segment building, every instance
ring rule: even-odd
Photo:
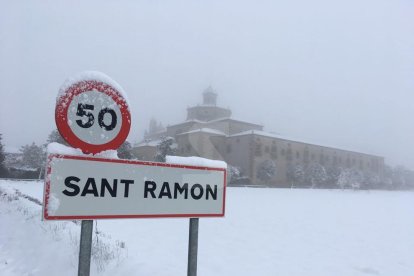
[[[230,165],[237,168],[245,176],[241,178],[245,182],[256,185],[265,184],[280,187],[291,186],[295,179],[295,171],[304,171],[314,165],[323,166],[325,170],[338,168],[354,170],[365,174],[382,175],[384,167],[384,158],[379,156],[341,149],[287,138],[280,135],[263,131],[263,126],[258,124],[238,120],[231,118],[231,110],[217,106],[217,94],[209,87],[203,94],[203,104],[187,108],[187,116],[186,121],[170,126],[163,130],[147,134],[143,142],[136,145],[133,150],[136,157],[145,160],[153,160],[159,145],[163,137],[173,137],[176,142],[177,155],[184,156],[196,156],[225,161]]]

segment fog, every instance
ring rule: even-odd
[[[16,149],[31,142],[44,143],[50,131],[56,127],[54,120],[55,99],[59,88],[66,78],[85,70],[97,70],[105,73],[121,84],[128,94],[132,115],[132,126],[128,141],[136,142],[140,141],[151,117],[167,125],[185,121],[187,107],[201,103],[201,92],[210,85],[217,91],[219,105],[231,108],[234,118],[264,125],[266,130],[305,141],[371,153],[385,157],[388,164],[406,166],[414,170],[414,1],[359,0],[337,1],[143,1],[46,1],[12,1],[0,0],[0,129],[6,149]]]

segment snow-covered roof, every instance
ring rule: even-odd
[[[242,132],[230,135],[227,137],[233,137],[245,135],[257,135],[264,136],[268,137],[275,138],[283,139],[280,135],[273,133],[263,131],[255,130],[247,130]]]
[[[378,156],[380,155],[350,149],[346,149],[346,148],[323,144],[312,141],[305,141],[301,139],[298,139],[274,133],[266,132],[267,131],[251,130],[247,130],[249,131],[245,131],[231,135],[227,136],[228,137],[235,137],[245,135],[258,135],[267,137],[271,138],[275,138],[283,140],[301,143],[323,147],[328,148],[346,151],[353,152],[361,154],[364,154]]]
[[[168,127],[175,126],[176,126],[189,123],[194,123],[207,124],[216,122],[227,121],[225,120],[231,121],[244,123],[246,124],[259,126],[263,127],[263,125],[252,123],[244,121],[234,119],[230,117],[223,117],[221,118],[220,118],[208,121],[203,121],[195,119],[190,119],[183,122],[171,125]]]
[[[225,133],[215,129],[207,128],[200,128],[198,129],[190,130],[190,131],[178,134],[178,135],[182,135],[194,133],[200,132],[212,134],[223,136],[227,136],[226,135]]]
[[[163,139],[168,138],[173,138],[169,136],[168,137],[164,137],[160,139],[150,140],[144,140],[143,142],[135,144],[134,147],[141,147],[145,146],[156,147],[160,145],[163,141]],[[174,142],[171,146],[171,148],[176,148],[179,146]]]
[[[217,119],[204,122],[205,123],[210,123],[224,121],[228,120],[229,121],[239,122],[252,125],[261,126],[263,125],[248,122],[234,119],[230,117],[222,117],[224,118],[219,118]]]

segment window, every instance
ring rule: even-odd
[[[226,152],[228,153],[232,153],[230,152],[232,151],[231,144],[227,144],[226,148]]]
[[[296,151],[296,158],[299,159],[300,158],[300,154],[299,151]]]
[[[255,155],[258,156],[262,156],[262,145],[260,144],[256,144],[255,151]]]
[[[285,156],[285,149],[281,149],[281,155],[284,156]]]
[[[269,153],[270,149],[269,151],[269,146],[265,146],[265,153]]]
[[[270,154],[272,159],[277,159],[277,149],[276,145],[272,145],[271,148],[271,154]]]
[[[286,160],[291,161],[292,159],[292,149],[290,148],[288,148],[286,152]]]
[[[309,163],[309,151],[307,147],[306,147],[303,154],[303,161],[307,163],[308,161]]]

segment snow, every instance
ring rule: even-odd
[[[52,193],[49,197],[49,201],[47,207],[47,211],[48,215],[53,216],[58,209],[60,205],[60,202],[56,194]]]
[[[72,77],[68,78],[60,88],[59,91],[57,98],[57,101],[63,96],[68,88],[73,85],[79,82],[90,80],[95,80],[100,81],[109,85],[115,88],[121,95],[125,100],[129,107],[128,101],[128,97],[126,93],[120,85],[115,81],[104,73],[96,71],[85,71],[77,74]]]
[[[104,151],[94,155],[92,154],[85,154],[81,151],[83,150],[73,148],[56,142],[54,142],[47,145],[47,153],[50,154],[70,155],[77,156],[88,156],[92,157],[105,158],[118,159],[117,151],[115,150],[110,150]]]
[[[167,155],[166,158],[166,163],[182,165],[193,166],[207,167],[218,168],[222,168],[227,169],[227,163],[223,161],[218,160],[214,160],[198,157],[193,156],[191,157],[171,156]]]
[[[278,275],[299,276],[361,276],[365,275],[406,276],[414,275],[414,240],[412,236],[414,229],[414,192],[289,189],[272,189],[234,188],[228,187],[225,218],[200,218],[199,238],[198,274],[222,276],[232,275],[243,276],[259,275],[264,276]],[[23,193],[42,199],[43,182],[0,181],[0,222],[0,276],[30,275],[34,276],[55,275],[76,275],[80,225],[72,222],[40,222],[41,206],[13,194],[16,189]],[[188,219],[122,219],[97,221],[98,233],[94,222],[93,240],[104,243],[111,254],[96,254],[92,261],[91,275],[142,275],[161,276],[186,274],[188,237]],[[101,261],[112,254],[112,259]],[[99,259],[102,267],[99,271]]]

